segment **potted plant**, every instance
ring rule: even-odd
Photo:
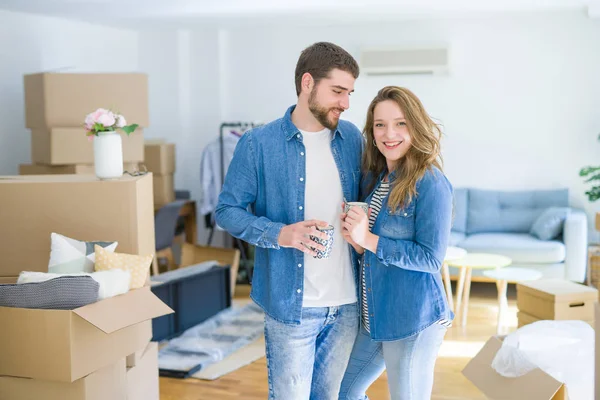
[[[137,129],[138,124],[127,125],[124,116],[107,109],[100,108],[95,111],[87,115],[84,122],[86,133],[90,139],[94,140],[94,154],[95,174],[100,179],[111,179],[120,178],[123,174],[123,160],[122,141],[118,130],[125,132],[128,136]]]
[[[600,199],[600,166],[586,166],[581,169],[579,173],[580,176],[586,178],[584,183],[588,183],[592,182],[591,188],[585,192],[590,202],[594,202]],[[600,231],[600,213],[596,213],[596,229]],[[596,182],[596,185],[592,184]],[[600,141],[600,136],[598,138]]]

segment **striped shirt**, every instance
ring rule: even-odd
[[[382,181],[372,196],[370,204],[371,213],[369,219],[369,229],[372,230],[373,226],[382,207],[383,201],[388,195],[390,190],[390,186],[389,182],[384,182]],[[367,295],[366,280],[365,276],[364,263],[361,263],[362,267],[361,272],[361,320],[365,330],[370,333],[369,311],[368,310]],[[449,328],[452,326],[452,320],[442,319],[435,322]]]

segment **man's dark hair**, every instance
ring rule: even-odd
[[[304,73],[310,73],[314,80],[316,85],[322,79],[327,77],[332,69],[338,69],[348,72],[356,79],[359,75],[359,67],[355,59],[344,49],[332,43],[326,42],[318,42],[303,50],[298,60],[295,71],[295,81],[297,96],[301,91],[301,80]]]

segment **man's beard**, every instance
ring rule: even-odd
[[[339,118],[332,121],[328,117],[330,110],[339,110],[341,114],[345,110],[337,108],[326,108],[321,106],[316,100],[316,88],[313,88],[310,94],[308,102],[309,104],[309,109],[313,115],[322,126],[333,131],[336,129],[339,121]]]

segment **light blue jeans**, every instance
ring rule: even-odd
[[[375,380],[387,369],[388,384],[391,400],[429,400],[432,392],[435,362],[447,328],[439,324],[434,324],[419,333],[405,339],[387,342],[379,342],[373,341],[367,331],[361,327],[355,343],[347,369],[343,379],[339,396],[339,400],[367,400],[366,391]]]
[[[301,324],[295,325],[282,323],[268,316],[265,317],[266,354],[269,385],[269,400],[334,400],[338,398],[341,383],[358,331],[359,320],[357,303],[337,307],[303,308]]]

